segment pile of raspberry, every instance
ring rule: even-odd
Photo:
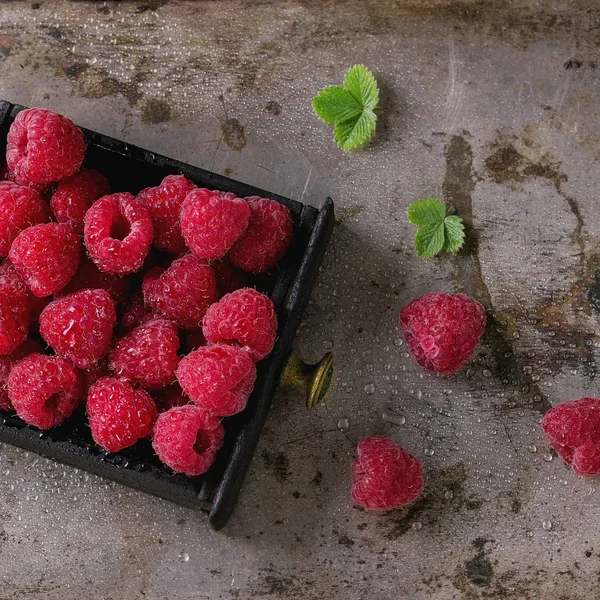
[[[65,117],[46,109],[34,108],[19,112],[10,128],[0,190],[0,410],[13,411],[27,423],[43,430],[61,425],[84,402],[93,440],[107,452],[117,452],[149,436],[160,460],[175,471],[192,477],[206,472],[225,438],[221,419],[244,410],[256,380],[256,364],[272,352],[277,330],[277,319],[271,298],[248,286],[248,276],[272,270],[287,251],[294,230],[289,210],[278,202],[260,197],[240,198],[232,193],[199,188],[183,175],[169,175],[157,186],[134,193],[111,190],[107,177],[84,166],[85,142],[82,131]]]

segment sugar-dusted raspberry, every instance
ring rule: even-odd
[[[35,296],[39,298],[51,295],[65,287],[77,271],[81,248],[80,238],[70,226],[57,223],[48,223],[33,226],[21,232],[14,240],[9,253],[9,257],[21,277]]]
[[[139,193],[137,199],[149,210],[154,226],[154,236],[153,245],[157,248],[175,255],[185,252],[187,248],[182,234],[179,219],[181,206],[187,194],[195,189],[195,185],[183,175],[169,175],[156,187],[146,188]]]
[[[217,452],[222,446],[224,435],[224,431],[219,419],[194,405],[188,405],[180,407],[175,407],[159,415],[154,426],[152,445],[160,460],[176,472],[183,473],[189,476],[197,476],[207,471],[214,461]]]
[[[166,271],[159,267],[155,267],[148,272],[143,281],[143,292],[145,304],[150,307],[156,313],[175,322],[182,329],[194,329],[199,327],[208,308],[217,298],[216,282],[212,268],[204,261],[189,253],[173,261]]]
[[[358,505],[368,510],[388,510],[408,505],[413,502],[421,495],[423,488],[423,474],[422,467],[418,460],[392,440],[382,437],[368,437],[362,439],[358,444],[355,457],[352,466],[353,482],[352,487],[352,500]]]
[[[256,376],[256,368],[248,353],[244,350],[238,347],[221,344],[202,347],[190,353],[182,359],[177,370],[177,378],[183,390],[196,405],[212,414],[223,417],[233,415],[243,410],[253,389]]]
[[[225,258],[211,263],[216,279],[218,294],[219,298],[240,288],[246,287],[247,283],[247,278],[246,273],[236,268]]]
[[[106,355],[112,340],[113,329],[116,324],[115,302],[106,291],[98,289],[85,289],[75,293],[53,301],[40,314],[40,334],[59,356],[71,360],[77,368],[85,369]]]
[[[234,266],[245,271],[253,273],[261,273],[273,267],[285,254],[293,235],[293,225],[289,209],[283,205],[273,200],[253,196],[246,199],[251,212],[250,220],[246,231],[231,249],[228,256]]]
[[[81,235],[84,230],[84,217],[86,212],[97,199],[109,194],[110,190],[108,180],[96,170],[89,169],[81,171],[61,181],[50,200],[50,206],[58,222],[68,224]]]
[[[135,389],[126,381],[104,376],[98,380],[90,387],[87,398],[87,410],[92,436],[95,442],[108,452],[116,452],[135,444],[139,439],[150,436],[157,414],[157,409],[154,401],[146,391],[141,389]]]
[[[180,360],[177,353],[180,343],[177,328],[171,321],[160,319],[154,319],[140,325],[117,341],[110,353],[110,360],[109,367],[117,377],[123,377],[145,388],[151,389],[163,387],[175,381],[175,372]]]
[[[141,268],[149,251],[153,236],[153,224],[148,210],[130,193],[118,193],[105,196],[96,201],[87,212],[84,219],[84,238],[88,252],[101,271],[123,275],[137,271]]]
[[[250,288],[244,288],[226,295],[220,300],[209,308],[203,320],[203,333],[209,343],[227,343],[241,346],[249,353],[254,362],[260,361],[270,353],[274,345],[277,329],[277,318],[271,298]]]
[[[15,410],[8,395],[8,378],[13,365],[18,361],[32,353],[43,353],[43,347],[37,341],[27,338],[12,354],[5,356],[0,356],[0,410],[7,411]]]
[[[31,108],[20,112],[12,123],[7,136],[6,158],[9,169],[14,173],[16,182],[20,184],[39,183],[49,183],[59,181],[78,171],[84,159],[85,145],[82,131],[67,118],[52,111],[40,108]]]
[[[33,318],[33,296],[9,260],[5,260],[0,267],[0,355],[9,355],[22,344],[26,337]]]
[[[571,467],[576,474],[588,476],[600,473],[600,399],[586,397],[578,400],[567,401],[554,407],[547,412],[541,423],[543,429],[550,444],[567,464]]]
[[[37,353],[33,353],[14,364],[8,379],[8,394],[19,417],[29,424],[44,430],[60,425],[70,416],[80,403],[83,391],[82,378],[70,362],[55,356],[48,356]]]
[[[138,326],[156,317],[151,311],[144,306],[144,300],[141,290],[137,290],[132,294],[122,306],[119,321],[120,329],[125,332],[131,331]]]
[[[247,203],[230,192],[213,191],[202,188],[189,192],[181,208],[180,218],[181,228],[187,246],[200,258],[214,260],[222,258],[239,238],[247,228],[250,217],[250,210]]]
[[[446,374],[453,373],[460,369],[473,353],[485,328],[486,318],[483,306],[478,302],[463,294],[428,293],[412,302],[400,311],[400,326],[405,335],[407,343],[418,364],[431,371]]]
[[[176,381],[175,383],[153,391],[151,395],[154,399],[157,405],[158,411],[162,413],[175,407],[184,406],[191,403],[190,398],[184,393],[179,384]]]
[[[30,188],[3,181],[0,184],[0,257],[8,256],[11,244],[21,231],[35,225],[50,221],[50,212],[47,205],[38,192]]]

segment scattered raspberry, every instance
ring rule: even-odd
[[[85,369],[106,355],[111,344],[113,328],[116,324],[115,303],[107,291],[96,289],[86,289],[53,301],[40,314],[40,334],[59,356],[71,360],[77,368]]]
[[[120,326],[123,331],[127,332],[155,317],[150,311],[145,308],[143,296],[141,291],[137,291],[130,295],[128,299],[122,307],[122,313],[119,322]]]
[[[277,329],[277,318],[272,301],[267,296],[249,288],[244,288],[226,295],[218,302],[209,307],[203,322],[203,333],[209,343],[234,343],[248,351],[254,362],[260,361],[270,353],[274,345]]]
[[[161,319],[154,319],[139,326],[116,342],[115,347],[111,350],[109,367],[117,377],[123,377],[148,389],[163,387],[175,381],[175,371],[179,363],[179,358],[177,351],[180,345],[177,328],[172,322]]]
[[[5,260],[0,267],[0,355],[10,354],[22,344],[26,337],[32,321],[34,305],[33,296],[17,272],[14,266],[9,260]]]
[[[13,366],[8,379],[8,393],[19,417],[29,424],[45,430],[60,425],[70,416],[79,404],[82,397],[82,380],[75,368],[67,361],[58,357],[33,353],[19,361]]]
[[[179,219],[181,206],[187,194],[195,189],[195,185],[183,175],[169,175],[163,179],[159,186],[143,189],[136,198],[149,210],[154,226],[154,236],[153,245],[157,248],[175,255],[181,254],[187,250],[181,230]]]
[[[81,235],[84,230],[84,217],[86,212],[95,201],[101,197],[109,194],[110,190],[108,180],[96,170],[83,170],[61,181],[50,200],[50,206],[58,222],[68,224]]]
[[[192,476],[196,476],[206,472],[214,461],[217,452],[223,444],[224,431],[219,419],[193,405],[173,408],[159,415],[154,426],[152,445],[160,460],[177,472]]]
[[[246,274],[242,271],[233,267],[227,259],[214,261],[211,265],[215,275],[218,293],[219,298],[240,288],[246,287],[247,283]]]
[[[59,181],[73,174],[79,170],[84,158],[85,144],[82,131],[67,118],[49,110],[38,108],[30,108],[19,113],[10,127],[7,138],[6,158],[9,169],[14,173],[16,182],[20,184],[39,183],[43,184]]]
[[[247,203],[232,193],[228,192],[212,191],[203,188],[194,190],[187,195],[181,209],[180,219],[181,227],[186,244],[199,258],[214,260],[222,258],[239,238],[247,228],[250,217],[250,210]]]
[[[158,411],[161,413],[176,407],[183,406],[192,403],[189,397],[185,395],[179,384],[176,382],[172,384],[160,389],[153,391],[152,395],[157,405]]]
[[[469,359],[477,345],[485,327],[486,319],[484,308],[480,303],[463,294],[428,293],[414,301],[400,311],[400,325],[405,335],[407,343],[418,364],[431,371],[439,373],[454,373]]]
[[[0,356],[0,410],[13,412],[14,408],[8,394],[8,378],[13,365],[18,361],[32,353],[43,353],[42,345],[34,340],[28,338],[11,354],[7,356]]]
[[[251,212],[250,220],[246,231],[231,249],[228,256],[234,266],[248,272],[255,273],[261,273],[273,267],[285,254],[292,237],[293,227],[291,216],[288,208],[273,200],[253,196],[246,199]]]
[[[578,400],[572,400],[558,405],[548,411],[542,420],[541,424],[550,444],[577,475],[595,475],[600,473],[600,400],[593,398],[586,397]]]
[[[172,262],[171,266],[165,270],[159,267],[152,268],[146,275],[143,282],[143,293],[145,303],[156,313],[175,322],[178,326],[184,329],[193,329],[199,327],[208,308],[217,298],[216,281],[211,267],[204,261],[191,254],[187,254]]]
[[[192,352],[182,359],[177,370],[177,378],[183,390],[196,405],[210,413],[222,417],[234,415],[245,408],[256,378],[256,368],[248,353],[240,348],[218,344],[219,345],[206,346]]]
[[[51,295],[65,287],[77,270],[81,248],[81,242],[79,237],[72,228],[65,224],[53,223],[47,223],[34,226],[22,231],[15,239],[10,249],[9,256],[17,271],[34,295],[39,298]]]
[[[8,256],[11,244],[20,232],[28,227],[50,221],[50,213],[46,203],[38,193],[30,188],[3,181],[0,185],[0,257]]]
[[[368,510],[387,510],[404,506],[413,502],[421,495],[423,488],[423,474],[421,465],[417,459],[406,451],[392,440],[382,437],[368,437],[362,439],[358,444],[354,461],[352,465],[353,483],[351,492],[354,503]]]
[[[149,251],[153,236],[153,227],[151,218],[146,208],[130,193],[119,193],[102,197],[94,203],[84,217],[84,237],[86,246],[91,257],[101,271],[123,275],[140,270]]]
[[[157,408],[152,398],[145,390],[133,388],[128,382],[108,377],[103,377],[95,382],[89,390],[87,400],[87,411],[93,439],[100,446],[109,452],[116,452],[135,444],[139,439],[150,436],[157,414]]]

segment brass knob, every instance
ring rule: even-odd
[[[280,382],[283,387],[295,387],[305,390],[307,395],[307,408],[312,408],[318,403],[324,401],[331,384],[333,375],[333,356],[331,352],[326,353],[318,363],[314,364],[306,364],[294,349],[292,351],[282,374]]]

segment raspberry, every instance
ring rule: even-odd
[[[230,416],[244,410],[256,378],[256,368],[248,353],[237,347],[218,344],[220,345],[206,346],[192,352],[182,359],[177,370],[177,378],[183,390],[196,405],[210,413],[219,416]]]
[[[85,145],[83,134],[68,118],[46,109],[32,108],[19,113],[10,127],[7,138],[6,157],[8,168],[14,172],[16,182],[20,184],[41,184],[59,181],[78,171],[84,159]]]
[[[82,379],[76,369],[67,361],[58,357],[33,353],[19,361],[13,366],[8,379],[8,393],[19,417],[29,424],[45,430],[60,425],[70,416],[80,403],[83,391]]]
[[[111,350],[109,367],[117,377],[123,377],[148,389],[163,387],[175,381],[175,371],[179,363],[179,357],[177,353],[180,343],[176,326],[170,321],[159,319],[154,319],[139,326],[116,342],[115,347]]]
[[[600,400],[593,398],[586,397],[578,400],[572,400],[558,405],[548,411],[542,420],[541,424],[550,444],[577,475],[595,475],[600,473]]]
[[[34,340],[28,338],[11,354],[7,356],[0,356],[0,410],[7,411],[15,410],[8,395],[8,377],[13,366],[16,362],[32,353],[43,353],[42,345]]]
[[[200,259],[215,260],[223,257],[244,232],[248,225],[250,217],[250,210],[247,203],[232,193],[216,191],[211,191],[203,188],[194,190],[187,195],[181,209],[180,219],[181,227],[186,244]]]
[[[231,249],[228,256],[231,262],[235,267],[251,273],[261,273],[273,267],[285,254],[291,240],[293,232],[292,220],[288,208],[273,200],[253,196],[246,199],[251,212],[250,220],[246,231]]]
[[[184,329],[194,329],[199,327],[208,308],[217,298],[216,281],[211,267],[204,261],[189,253],[173,261],[169,268],[165,270],[159,267],[152,268],[146,275],[143,281],[143,294],[145,303],[156,313],[175,322],[178,326]]]
[[[116,452],[135,444],[139,439],[150,436],[157,414],[157,408],[152,398],[145,390],[133,388],[127,381],[115,379],[110,377],[103,377],[96,381],[90,388],[87,399],[87,410],[92,436],[95,442],[108,452]]]
[[[407,343],[418,364],[431,371],[446,374],[453,373],[460,369],[473,353],[485,328],[486,318],[483,306],[478,302],[463,294],[428,293],[414,301],[400,311],[400,325],[405,335]]]
[[[78,173],[60,181],[56,190],[50,200],[50,206],[58,222],[68,224],[81,235],[84,230],[84,215],[93,203],[101,197],[109,194],[110,190],[108,180],[96,170],[83,170]]]
[[[81,248],[81,242],[79,237],[72,228],[65,224],[53,223],[47,223],[34,226],[22,231],[15,239],[10,249],[9,256],[17,271],[34,295],[39,298],[51,295],[65,287],[77,270]]]
[[[126,332],[131,330],[145,322],[155,317],[152,313],[145,308],[143,296],[141,291],[137,291],[130,295],[124,306],[119,322],[122,330]]]
[[[160,460],[176,472],[183,473],[189,476],[196,476],[206,472],[214,461],[217,452],[223,444],[224,432],[220,419],[193,405],[173,408],[159,415],[154,426],[152,445]]]
[[[179,219],[181,206],[187,194],[195,189],[195,185],[183,175],[169,175],[163,179],[159,186],[143,189],[136,198],[149,210],[154,226],[154,236],[153,245],[157,248],[175,255],[181,254],[187,250],[181,230]]]
[[[153,224],[147,209],[129,193],[119,193],[102,197],[93,204],[86,214],[84,220],[84,237],[86,246],[91,257],[101,271],[123,275],[140,270],[149,251],[153,236]]]
[[[91,386],[102,377],[109,377],[110,373],[108,367],[108,360],[104,358],[99,361],[91,365],[82,372],[84,382],[84,397],[87,397],[87,395]]]
[[[266,295],[262,294],[251,288],[244,288],[226,295],[217,303],[213,304],[208,310],[203,322],[203,333],[209,343],[232,343],[240,346],[249,353],[254,362],[258,362],[269,354],[273,348],[277,330],[277,319],[272,301]]]
[[[106,355],[111,342],[113,329],[116,324],[115,302],[105,290],[86,289],[53,301],[40,314],[40,334],[59,356],[71,360],[77,368],[85,369]]]
[[[246,276],[244,272],[232,266],[230,262],[226,259],[214,261],[211,265],[215,275],[218,293],[219,298],[238,289],[245,287],[247,285]]]
[[[50,213],[46,203],[36,191],[29,188],[12,183],[2,181],[0,185],[0,257],[8,256],[11,244],[20,232],[28,227],[50,221]]]
[[[26,337],[32,321],[33,297],[25,284],[10,261],[5,260],[0,267],[0,355],[10,354],[19,347]]]
[[[404,506],[413,502],[421,495],[423,488],[423,476],[422,467],[419,461],[392,440],[382,437],[368,437],[362,439],[358,444],[354,461],[352,465],[353,483],[351,492],[354,503],[368,510],[387,510]]]
[[[162,413],[174,407],[184,406],[191,403],[191,401],[189,397],[185,395],[179,384],[176,382],[172,384],[154,391],[152,395],[157,405],[158,411]]]

